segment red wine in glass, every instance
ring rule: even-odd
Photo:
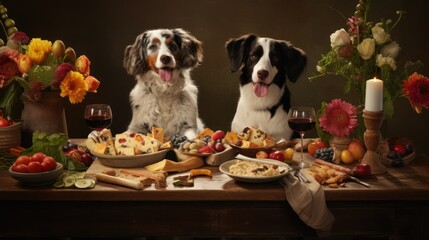
[[[316,120],[315,112],[314,108],[305,106],[294,106],[289,109],[288,116],[288,124],[291,129],[300,134],[301,142],[301,154],[300,167],[303,168],[309,167],[310,165],[309,163],[304,161],[303,150],[303,143],[304,133],[314,128],[316,124]]]
[[[98,132],[105,128],[107,128],[111,125],[112,121],[112,112],[111,107],[107,104],[90,104],[86,106],[85,111],[84,118],[86,123],[88,127]]]
[[[101,114],[102,115],[93,115],[85,118],[86,124],[87,124],[89,128],[97,130],[97,131],[101,131],[101,130],[110,126],[112,122],[112,117],[108,115],[104,114],[105,115]]]
[[[288,123],[290,128],[295,131],[299,133],[303,133],[308,131],[314,128],[316,124],[315,120],[310,118],[304,118],[299,117],[295,118],[292,118],[288,119]]]

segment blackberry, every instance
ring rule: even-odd
[[[174,134],[170,139],[170,140],[172,143],[174,147],[175,148],[179,148],[181,144],[182,143],[187,141],[188,139],[185,135],[181,134]]]
[[[332,148],[320,148],[322,149],[317,149],[315,154],[315,158],[321,159],[325,161],[332,162],[334,153],[334,149]]]

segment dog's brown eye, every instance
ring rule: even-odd
[[[250,60],[252,61],[256,61],[257,60],[257,56],[255,54],[251,54],[253,55],[250,55]]]
[[[148,49],[152,51],[156,51],[158,49],[158,45],[154,44],[150,45],[149,45]]]

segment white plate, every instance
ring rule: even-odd
[[[253,161],[259,163],[263,163],[273,165],[278,165],[280,170],[284,170],[284,172],[278,175],[272,176],[246,176],[231,174],[229,171],[229,167],[235,163],[237,159],[231,160],[224,163],[219,166],[219,169],[222,173],[226,174],[235,180],[243,182],[260,183],[265,182],[269,182],[277,180],[289,174],[289,168],[288,164],[279,161],[273,160],[263,159],[255,159],[247,158],[243,161]],[[243,159],[239,159],[237,160],[241,160]]]
[[[170,149],[164,149],[154,153],[146,154],[142,154],[130,156],[120,155],[109,155],[96,153],[92,152],[92,154],[98,158],[101,164],[106,166],[113,167],[126,168],[143,167],[157,162],[163,160],[165,156]]]

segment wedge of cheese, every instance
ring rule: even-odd
[[[113,138],[110,130],[108,129],[103,129],[102,131],[97,134],[93,133],[91,133],[85,143],[88,149],[92,151],[100,154],[104,154],[117,155],[117,153],[114,144]]]
[[[136,142],[136,143],[134,147],[135,151],[136,154],[140,154],[153,153],[158,151],[161,144],[160,143],[157,139],[153,138],[151,138],[142,134],[136,134],[134,138],[134,139]]]

